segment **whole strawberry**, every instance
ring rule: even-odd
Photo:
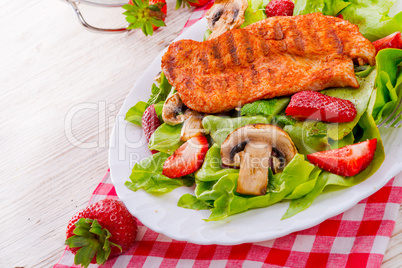
[[[190,8],[192,6],[196,7],[200,7],[204,6],[210,2],[210,0],[176,0],[176,9],[177,9],[181,7],[185,7],[186,6]]]
[[[266,13],[267,17],[282,16],[293,16],[294,4],[291,0],[272,0],[267,4],[266,9]]]
[[[129,212],[121,201],[109,199],[105,199],[89,206],[83,210],[75,214],[69,222],[67,227],[66,236],[66,244],[75,255],[74,263],[86,267],[91,263],[104,264],[107,260],[116,256],[129,249],[134,242],[136,237],[137,224],[135,219]]]
[[[158,28],[162,26],[166,26],[164,22],[166,17],[167,9],[166,4],[166,0],[129,0],[128,4],[124,5],[123,8],[127,11],[122,14],[126,15],[126,19],[130,24],[126,29],[132,29],[141,28],[143,32],[146,36],[153,35],[153,31]]]
[[[144,112],[142,118],[142,124],[143,130],[147,141],[148,143],[152,135],[161,124],[161,123],[157,115],[154,105],[153,104],[149,106],[148,106],[146,110]],[[158,151],[153,150],[151,151],[153,154],[157,152]]]

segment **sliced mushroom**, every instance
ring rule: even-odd
[[[193,111],[192,115],[187,119],[184,122],[181,133],[181,139],[182,141],[186,141],[192,138],[197,136],[201,136],[205,134],[205,131],[202,125],[202,122],[204,115],[195,111]]]
[[[209,40],[214,38],[229,30],[239,28],[244,21],[244,13],[248,6],[248,0],[216,0],[214,4],[211,8],[206,14],[208,24],[208,28],[213,32],[209,35],[208,40]]]
[[[248,125],[238,128],[230,134],[222,144],[221,149],[222,164],[230,166],[240,166],[240,170],[236,192],[251,195],[262,195],[266,193],[268,182],[268,170],[272,162],[276,172],[280,172],[292,159],[297,152],[296,148],[289,135],[277,126],[266,124],[257,124],[253,125]]]
[[[196,112],[190,109],[186,106],[184,104],[177,93],[175,93],[166,100],[163,107],[162,112],[162,118],[164,122],[170,125],[176,125],[182,123],[194,113]]]
[[[270,166],[273,171],[274,174],[282,172],[286,164],[286,160],[284,155],[278,150],[275,148],[273,148],[271,156],[271,161]]]
[[[154,81],[159,82],[157,83],[161,83],[161,76],[162,72],[161,71],[154,77]]]

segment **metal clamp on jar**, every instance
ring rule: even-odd
[[[109,8],[114,7],[121,7],[126,4],[128,3],[126,2],[121,3],[121,0],[63,0],[70,4],[72,8],[77,16],[81,24],[87,29],[95,32],[108,33],[119,33],[129,31],[125,28],[129,26],[127,25],[123,28],[111,29],[103,28],[99,28],[91,25],[86,22],[83,16],[78,7],[79,3],[91,5],[101,7],[105,7]]]

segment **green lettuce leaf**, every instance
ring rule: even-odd
[[[198,198],[190,194],[186,194],[182,196],[181,196],[177,204],[177,206],[184,208],[196,210],[202,210],[211,209],[213,206],[214,205],[209,202],[197,199]]]
[[[282,129],[289,134],[299,153],[307,155],[314,152],[328,150],[330,147],[327,134],[328,130],[328,124],[321,122],[312,121],[299,121],[292,125],[287,125]]]
[[[179,187],[184,186],[189,186],[193,185],[194,181],[194,177],[188,176],[183,177],[175,179],[171,179],[167,177],[162,174],[163,166],[164,162],[170,155],[163,153],[157,153],[153,155],[134,165],[132,172],[130,176],[130,181],[125,181],[125,186],[134,191],[141,189],[153,194],[163,194],[171,191]]]
[[[303,154],[309,154],[318,151],[330,150],[331,144],[338,144],[333,141],[342,140],[342,144],[347,144],[351,141],[347,139],[343,140],[355,127],[366,110],[372,93],[373,93],[377,70],[373,70],[367,77],[358,78],[360,86],[357,90],[349,87],[324,90],[321,93],[331,96],[351,101],[354,104],[357,111],[357,115],[353,121],[344,123],[327,123],[309,120],[303,121],[298,121],[294,124],[284,126],[284,130],[289,134],[299,152]],[[339,146],[338,145],[331,147],[335,148]]]
[[[298,199],[292,200],[288,209],[282,218],[285,219],[290,217],[304,210],[309,207],[317,196],[323,191],[326,186],[330,185],[345,186],[349,187],[357,184],[363,181],[372,175],[381,165],[384,160],[385,156],[380,134],[375,122],[371,115],[371,111],[370,109],[361,116],[359,123],[359,127],[363,130],[363,134],[360,139],[354,141],[356,143],[370,139],[377,138],[377,147],[374,158],[370,165],[360,173],[351,177],[344,177],[324,171],[318,176],[314,189],[304,196]]]
[[[350,4],[346,8],[341,11],[344,19],[349,21],[354,24],[358,25],[360,31],[368,40],[373,41],[382,38],[397,31],[402,31],[402,12],[397,14],[393,18],[388,16],[389,10],[396,1],[397,0],[349,0]]]
[[[290,98],[272,98],[274,99],[266,100],[258,100],[254,102],[244,105],[241,109],[241,115],[252,116],[260,115],[265,116],[270,116],[277,115],[281,112],[286,108],[290,101]]]
[[[375,102],[373,110],[373,117],[377,123],[387,118],[396,108],[401,101],[402,97],[402,72],[400,72],[399,67],[402,61],[402,50],[398,49],[384,49],[379,52],[376,58],[378,73],[376,80],[376,86],[377,88]],[[396,124],[400,119],[393,124]],[[398,110],[395,114],[398,114]]]
[[[310,179],[310,176],[315,167],[304,159],[304,155],[297,154],[281,173],[276,174],[272,177],[273,183],[276,187],[265,195],[261,196],[240,196],[236,192],[238,174],[234,173],[225,175],[214,184],[208,194],[214,198],[214,207],[210,216],[206,221],[211,221],[222,220],[228,216],[256,208],[266,207],[282,200],[294,191],[298,185],[302,184]]]
[[[286,199],[296,199],[300,198],[304,196],[313,190],[316,184],[318,177],[322,170],[317,167],[315,167],[315,169],[310,173],[309,180],[305,182],[298,185],[290,195],[286,196]]]
[[[263,123],[271,123],[271,117],[253,116],[252,117],[244,116],[235,118],[223,117],[210,115],[203,118],[202,122],[203,128],[208,131],[215,142],[220,146],[229,134],[239,127],[250,124]]]
[[[313,13],[318,12],[322,13],[325,15],[335,16],[342,10],[350,4],[351,3],[340,0],[297,0],[295,4],[295,6],[293,14],[296,15],[300,15]]]
[[[221,163],[220,147],[218,144],[214,144],[208,151],[206,155],[202,166],[195,174],[195,178],[200,181],[217,181],[223,176],[230,173],[238,173],[239,171],[238,169],[228,168],[223,169],[221,166],[222,162]]]
[[[357,111],[357,115],[353,121],[345,123],[334,124],[328,124],[328,135],[330,139],[337,140],[342,139],[351,132],[354,127],[358,122],[363,113],[366,111],[369,100],[374,88],[377,71],[373,70],[367,77],[363,78],[358,78],[360,86],[358,89],[349,88],[345,88],[329,89],[320,92],[322,93],[331,96],[351,101],[354,104]]]
[[[147,103],[143,102],[144,101],[139,101],[135,106],[131,107],[127,113],[126,112],[125,120],[139,126],[142,126],[142,121],[141,121],[143,113],[147,107]]]
[[[173,126],[164,123],[158,127],[151,137],[148,146],[150,150],[155,150],[169,154],[173,154],[175,150],[181,146],[183,142],[180,140],[182,124],[177,125]]]
[[[172,87],[169,83],[163,72],[162,71],[160,78],[160,82],[159,87],[155,84],[152,85],[152,88],[151,95],[147,103],[147,106],[163,101],[164,102],[167,98],[169,94],[171,91]]]
[[[155,111],[157,115],[160,122],[163,122],[162,113],[164,103],[162,100],[161,102],[154,104]]]
[[[243,28],[251,24],[267,18],[265,14],[265,9],[266,3],[264,3],[264,0],[248,0],[248,6],[245,11],[244,16],[245,21],[243,23],[239,28]]]

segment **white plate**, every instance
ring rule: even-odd
[[[124,120],[125,113],[140,100],[146,101],[149,96],[154,77],[160,70],[160,63],[164,50],[153,62],[137,82],[127,97],[116,119],[116,124],[111,137],[109,156],[109,162],[112,180],[119,197],[126,205],[131,213],[135,216],[145,225],[155,231],[166,235],[174,239],[187,241],[199,244],[214,244],[231,245],[249,242],[257,242],[277,238],[293,232],[311,227],[350,208],[363,199],[369,196],[381,188],[394,176],[402,170],[402,149],[401,145],[402,129],[392,129],[382,132],[386,155],[384,163],[374,175],[356,186],[320,195],[308,209],[286,220],[279,220],[288,208],[289,202],[279,203],[267,208],[257,209],[236,215],[219,222],[206,222],[202,220],[209,217],[210,211],[196,211],[177,207],[177,202],[184,193],[193,193],[193,188],[181,187],[165,195],[159,196],[149,194],[142,190],[134,192],[125,187],[124,183],[128,180],[134,164],[150,155],[142,129]],[[192,39],[200,41],[206,28],[206,20],[202,19],[176,39]]]

